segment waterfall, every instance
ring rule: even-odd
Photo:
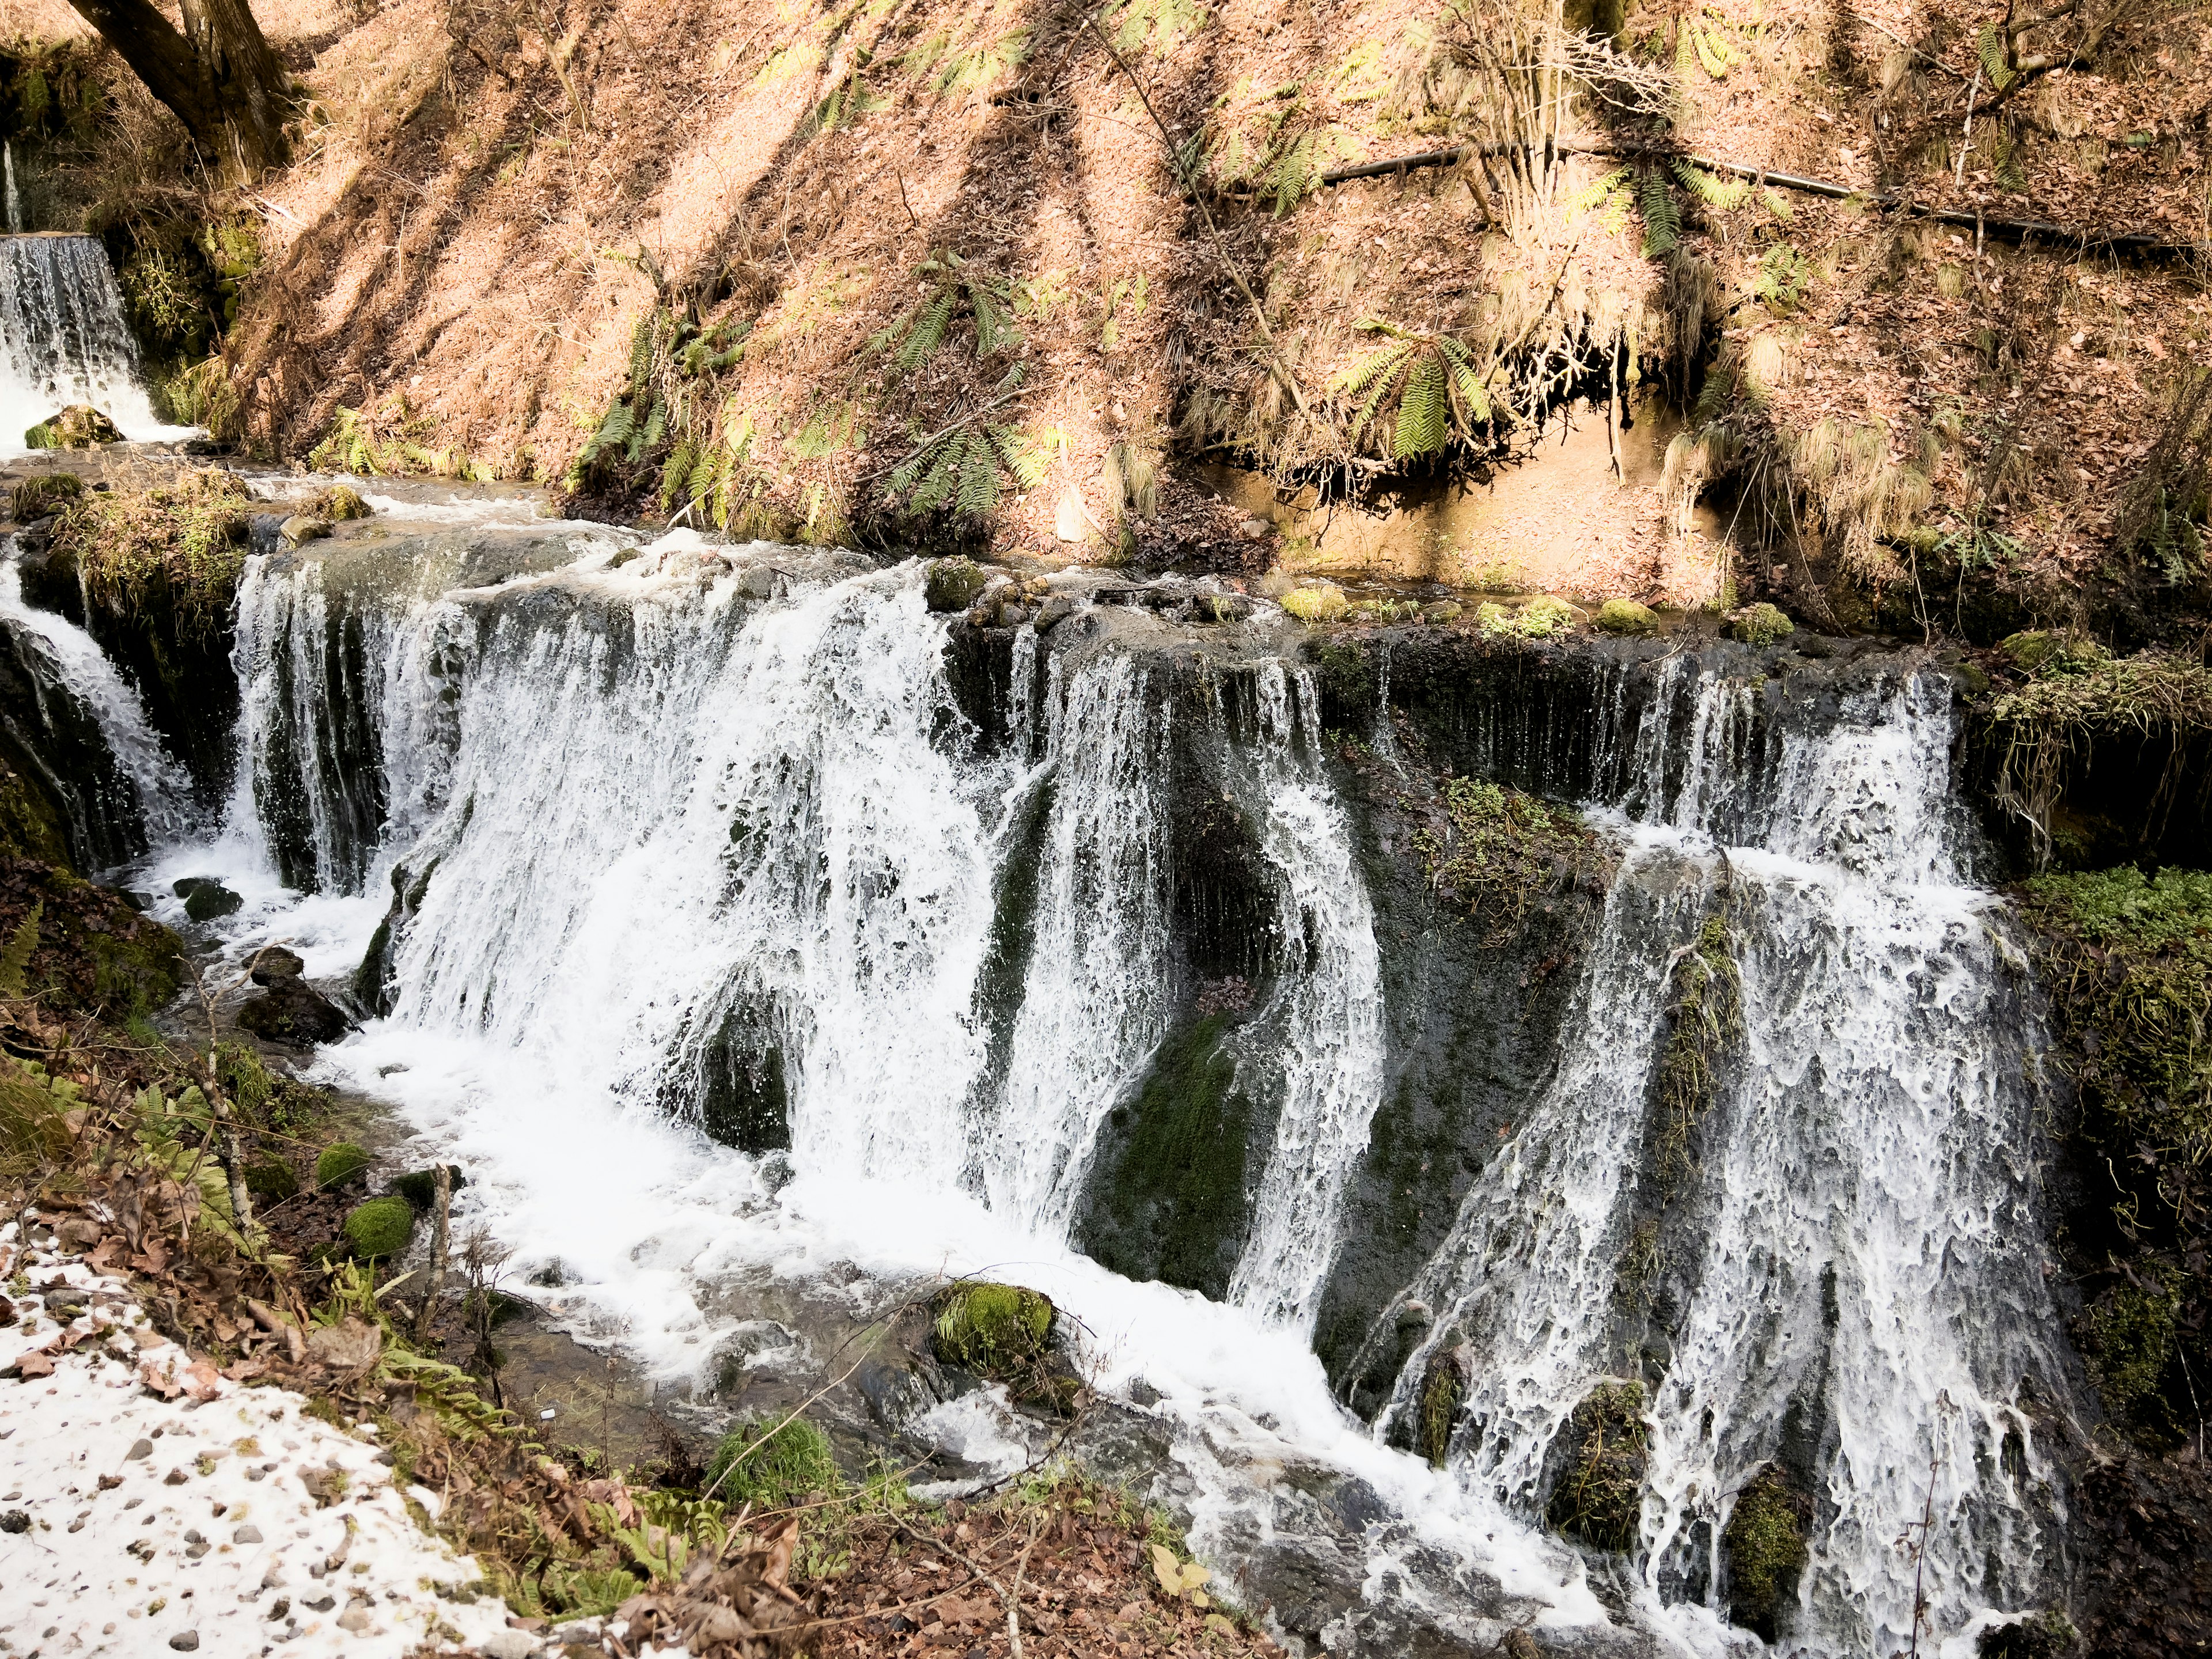
[[[103,246],[89,235],[46,233],[9,237],[0,246],[0,456],[24,453],[23,433],[67,404],[89,404],[106,412],[128,438],[154,439],[184,435],[185,429],[168,427],[158,420],[138,380],[137,350],[125,317],[121,295]]]
[[[1670,666],[1626,751],[1626,844],[1556,1083],[1468,1193],[1451,1237],[1409,1292],[1438,1308],[1437,1332],[1401,1375],[1392,1414],[1411,1410],[1430,1357],[1447,1340],[1467,1343],[1468,1399],[1454,1443],[1463,1478],[1527,1509],[1538,1500],[1547,1450],[1579,1399],[1608,1371],[1608,1337],[1634,1210],[1669,967],[1710,914],[1725,917],[1741,975],[1744,1051],[1697,1131],[1702,1164],[1688,1181],[1688,1220],[1666,1237],[1686,1294],[1650,1403],[1643,1596],[1675,1626],[1720,1602],[1720,1540],[1735,1498],[1759,1468],[1783,1455],[1792,1413],[1826,1417],[1794,1636],[1821,1652],[1895,1652],[1911,1640],[1916,1579],[1939,1639],[1957,1632],[1979,1607],[2033,1605],[2052,1543],[2047,1469],[2035,1449],[2029,1409],[2063,1393],[2065,1369],[2038,1252],[2032,1171],[2033,1026],[2019,1005],[2000,904],[1962,883],[1963,836],[1950,800],[1948,687],[1906,674],[1865,694],[1828,728],[1763,720],[1751,685],[1682,658]],[[1895,1540],[1932,1513],[1920,1561]]]

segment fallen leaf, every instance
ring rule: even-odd
[[[243,1382],[264,1374],[269,1369],[268,1361],[263,1358],[240,1359],[226,1369],[222,1375],[228,1380],[238,1382]]]
[[[306,1340],[307,1358],[331,1369],[348,1371],[363,1370],[375,1362],[381,1353],[383,1343],[381,1330],[350,1315],[337,1325],[317,1328]]]
[[[204,1401],[217,1398],[222,1392],[219,1376],[212,1364],[204,1359],[195,1363],[186,1370],[185,1387],[194,1399]]]
[[[52,1356],[44,1350],[33,1349],[22,1354],[18,1363],[19,1372],[23,1380],[52,1376],[55,1369]]]
[[[173,1400],[183,1392],[183,1385],[174,1378],[171,1364],[149,1360],[142,1363],[139,1372],[141,1380],[149,1390],[156,1394],[165,1400]]]

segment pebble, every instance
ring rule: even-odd
[[[532,1633],[520,1630],[509,1629],[496,1632],[479,1644],[479,1650],[485,1659],[530,1659],[538,1650],[538,1640]]]
[[[172,1650],[182,1652],[196,1651],[201,1644],[197,1631],[185,1631],[171,1637],[167,1644]]]
[[[238,1545],[258,1544],[264,1540],[264,1535],[257,1527],[251,1525],[241,1525],[234,1531],[233,1542]]]

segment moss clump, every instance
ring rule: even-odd
[[[1434,1467],[1442,1468],[1449,1453],[1451,1433],[1471,1377],[1473,1356],[1463,1345],[1449,1349],[1439,1348],[1428,1363],[1420,1388],[1414,1432],[1416,1449]]]
[[[65,870],[28,859],[0,856],[0,939],[12,939],[33,908],[40,917],[23,975],[27,992],[40,995],[50,1007],[93,1012],[119,1024],[160,1008],[173,998],[183,980],[181,946],[168,929],[135,911],[117,892],[79,879]]]
[[[65,406],[53,416],[26,430],[24,436],[25,447],[33,450],[87,449],[122,441],[123,435],[112,419],[102,411],[88,404]]]
[[[1662,1118],[1657,1171],[1668,1189],[1688,1168],[1688,1145],[1693,1127],[1713,1100],[1717,1067],[1721,1057],[1741,1037],[1741,981],[1725,918],[1718,913],[1705,919],[1694,945],[1677,960],[1674,968],[1668,1044],[1657,1071]]]
[[[12,514],[18,522],[27,524],[58,510],[62,506],[80,497],[85,492],[82,480],[72,473],[54,473],[30,478],[15,486],[12,499]]]
[[[2075,1651],[2081,1638],[2063,1612],[2048,1609],[2009,1622],[1989,1626],[1980,1632],[1976,1644],[1977,1659],[2062,1659]]]
[[[1331,583],[1297,586],[1281,597],[1279,603],[1286,613],[1308,624],[1340,621],[1350,608],[1349,601],[1342,591]]]
[[[2057,672],[2084,672],[2110,660],[2110,653],[2095,641],[2077,635],[2047,630],[2028,630],[2015,633],[2000,641],[1996,648],[2017,669],[2028,673],[2048,666]]]
[[[1049,1298],[1029,1288],[981,1281],[959,1281],[939,1294],[933,1306],[932,1345],[936,1358],[991,1381],[1006,1383],[1017,1398],[1048,1393],[1053,1370],[1049,1345],[1057,1312]]]
[[[782,1509],[815,1494],[835,1494],[842,1483],[825,1432],[805,1418],[794,1418],[743,1424],[719,1441],[709,1466],[707,1490],[734,1511],[741,1504],[750,1504],[757,1513]]]
[[[1662,631],[1658,614],[1647,606],[1632,600],[1616,599],[1607,600],[1600,607],[1595,623],[1602,631],[1614,635],[1644,637],[1655,636]]]
[[[356,1207],[345,1217],[342,1231],[354,1255],[362,1258],[384,1258],[403,1254],[411,1239],[415,1224],[415,1212],[404,1198],[387,1195],[369,1200]]]
[[[1730,616],[1726,627],[1731,637],[1753,647],[1765,647],[1784,639],[1795,631],[1795,623],[1775,605],[1760,601]]]
[[[1569,1450],[1568,1465],[1547,1507],[1547,1520],[1561,1533],[1600,1550],[1621,1553],[1634,1547],[1640,1534],[1642,1504],[1649,1436],[1642,1418],[1645,1401],[1640,1382],[1601,1383],[1578,1404],[1564,1430]]]
[[[1444,832],[1422,830],[1415,839],[1434,888],[1492,924],[1486,942],[1500,945],[1518,935],[1530,914],[1565,888],[1595,872],[1600,860],[1599,839],[1579,814],[1513,788],[1463,777],[1454,777],[1444,785]]]
[[[1808,1555],[1804,1535],[1805,1506],[1776,1469],[1764,1469],[1738,1496],[1722,1537],[1730,1620],[1771,1643],[1778,1638],[1779,1621],[1795,1596]]]
[[[328,1189],[341,1186],[364,1173],[371,1164],[368,1153],[358,1144],[349,1141],[337,1141],[327,1146],[318,1158],[314,1168],[314,1178],[318,1188]]]
[[[963,556],[937,559],[927,567],[924,588],[927,608],[934,612],[957,612],[967,610],[982,592],[989,575],[972,560]]]
[[[279,1202],[296,1195],[299,1190],[298,1177],[289,1164],[277,1158],[265,1158],[248,1164],[243,1174],[247,1190],[255,1199],[272,1202]]]
[[[246,486],[231,473],[212,470],[181,472],[173,483],[143,492],[83,495],[64,508],[54,526],[53,555],[76,567],[92,600],[130,613],[166,606],[187,631],[210,636],[224,626],[245,559],[251,496]]]
[[[0,851],[64,869],[69,866],[68,832],[64,817],[46,789],[15,768],[0,760]]]
[[[301,515],[321,520],[340,521],[362,519],[371,516],[373,510],[356,491],[343,484],[332,484],[314,494],[301,505]]]
[[[2106,1413],[2116,1420],[2171,1413],[2144,1411],[2164,1403],[2155,1398],[2174,1356],[2181,1302],[2178,1274],[2149,1285],[2124,1285],[2102,1293],[2086,1310],[2081,1321],[2081,1346]]]
[[[392,1182],[392,1190],[419,1212],[428,1212],[434,1207],[436,1200],[436,1171],[434,1168],[402,1174]],[[450,1192],[458,1194],[468,1184],[458,1165],[449,1165]]]
[[[1423,607],[1420,612],[1421,620],[1431,624],[1447,624],[1458,619],[1464,611],[1465,606],[1458,600],[1443,600],[1432,603]]]
[[[1567,632],[1575,622],[1575,611],[1563,600],[1549,595],[1539,595],[1516,609],[1487,601],[1477,608],[1477,625],[1486,637],[1539,640],[1556,637]]]

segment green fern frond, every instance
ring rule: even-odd
[[[1680,243],[1680,215],[1664,174],[1656,168],[1644,174],[1638,193],[1646,228],[1644,252],[1646,257],[1659,256],[1673,250]]]
[[[1424,352],[1411,371],[1400,406],[1393,446],[1394,457],[1400,459],[1441,452],[1449,434],[1449,394],[1443,362],[1438,352]]]
[[[1723,179],[1677,157],[1671,163],[1674,177],[1707,204],[1721,211],[1732,211],[1745,204],[1753,188],[1750,181],[1740,179]]]
[[[683,486],[683,498],[693,503],[705,501],[714,493],[721,465],[720,457],[710,447],[700,453],[695,460]]]
[[[1685,15],[1677,21],[1675,65],[1677,75],[1686,81],[1696,63],[1696,54],[1692,41],[1696,26],[1693,19]]]
[[[1628,178],[1630,170],[1623,167],[1601,177],[1570,198],[1567,206],[1571,215],[1581,215],[1594,210],[1613,194]]]
[[[1785,195],[1774,188],[1767,187],[1763,193],[1765,204],[1767,209],[1776,218],[1786,221],[1792,217],[1793,210]]]
[[[672,511],[679,500],[687,499],[684,493],[697,457],[689,441],[682,441],[672,447],[663,466],[659,500],[661,512],[665,514]]]
[[[911,372],[934,354],[945,339],[957,300],[953,290],[949,287],[939,291],[921,312],[895,360],[895,368],[902,374]]]
[[[0,950],[0,997],[18,998],[26,994],[29,964],[40,945],[43,900],[35,901],[25,918]]]
[[[634,400],[642,397],[653,366],[654,339],[654,319],[649,314],[640,319],[634,329],[630,358],[629,397]]]
[[[921,514],[933,510],[951,498],[957,483],[958,463],[964,455],[964,445],[958,441],[957,434],[954,439],[939,443],[932,451],[932,463],[910,504],[912,510]]]
[[[668,410],[665,400],[656,396],[645,422],[635,431],[627,449],[627,458],[633,465],[655,452],[665,439],[667,427]]]
[[[994,426],[988,428],[990,436],[1004,460],[1007,471],[1021,489],[1033,489],[1042,483],[1048,469],[1048,452],[1042,447],[1032,443],[1018,430],[1011,427]]]
[[[983,433],[971,428],[959,445],[962,453],[955,509],[959,517],[974,520],[986,518],[996,507],[1000,487],[998,456],[989,439]]]
[[[2012,78],[2013,73],[2008,64],[2007,41],[2003,33],[1995,23],[1983,26],[1978,40],[1978,52],[1982,67],[1993,88],[2002,92]]]
[[[1394,341],[1351,365],[1338,375],[1336,389],[1348,395],[1356,396],[1379,376],[1395,366],[1414,349],[1409,342]]]
[[[995,294],[985,284],[979,282],[969,283],[969,295],[976,325],[976,351],[979,358],[988,356],[997,351],[1018,348],[1022,340],[1021,331],[1013,323],[1010,307],[1003,306]]]

